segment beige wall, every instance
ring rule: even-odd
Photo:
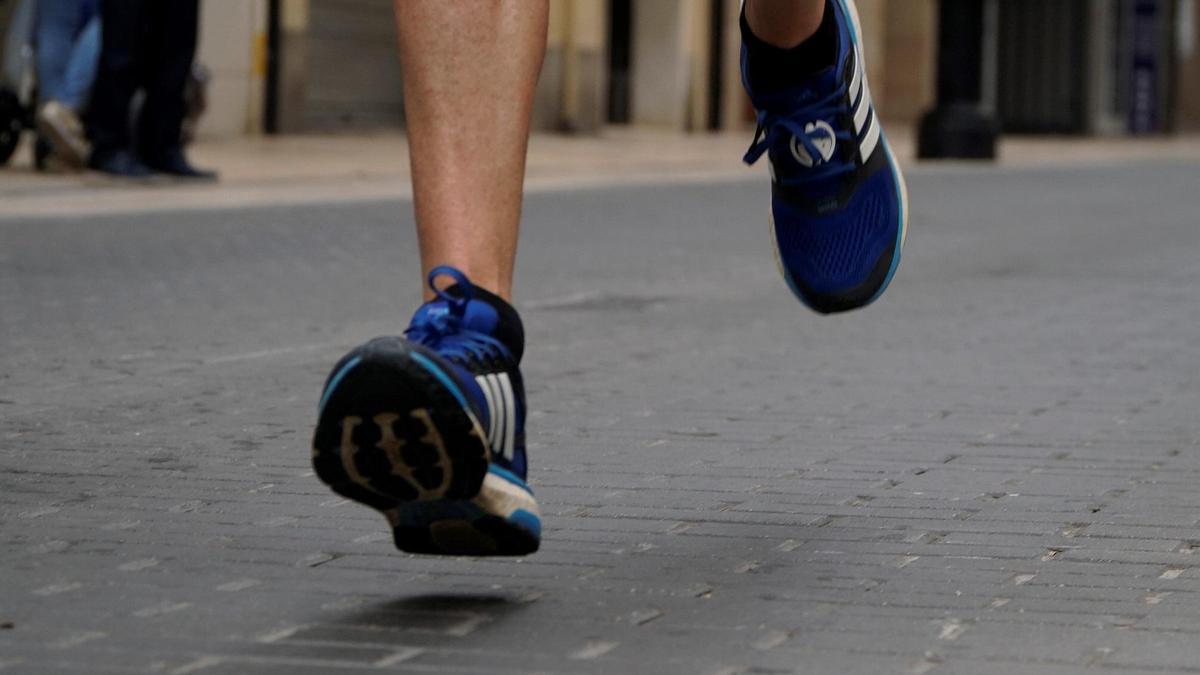
[[[876,95],[877,105],[882,116],[895,121],[915,121],[933,105],[936,92],[936,3],[932,0],[889,0],[883,22],[886,26],[885,43],[881,51],[877,49],[873,58],[882,68],[879,91]]]
[[[607,39],[607,0],[550,0],[547,50],[536,95],[534,128],[575,131],[594,131],[604,123],[607,81],[606,43]]]
[[[633,8],[633,27],[631,69],[631,120],[635,125],[684,129],[687,121],[691,64],[690,44],[691,14],[700,3],[693,0],[635,0]]]
[[[707,108],[708,37],[711,26],[706,2],[695,0],[634,0],[632,120],[635,125],[697,131],[703,129]],[[934,94],[934,70],[936,39],[936,0],[858,0],[868,72],[876,105],[883,116],[898,123],[914,121],[932,105]],[[740,81],[740,34],[738,23],[740,0],[725,0],[724,64],[720,64],[725,82],[722,105],[722,126],[728,129],[745,127],[751,123]]]
[[[702,130],[707,116],[708,35],[712,29],[706,0],[634,0],[633,71],[631,111],[634,125],[685,130]],[[605,122],[607,87],[607,0],[551,0],[548,51],[537,93],[535,128],[592,132]],[[213,71],[209,110],[201,122],[201,134],[208,137],[260,132],[264,96],[266,0],[206,0],[202,2],[201,39],[198,58]],[[857,0],[863,20],[866,57],[876,104],[884,117],[901,121],[915,119],[932,102],[935,0]],[[312,76],[308,67],[311,0],[285,0],[281,106],[281,126],[284,131],[299,131],[308,127],[305,116]],[[722,119],[724,128],[740,128],[750,124],[738,66],[740,38],[737,22],[739,0],[726,0],[724,47]],[[388,53],[375,55],[393,70],[395,66],[389,41]]]
[[[861,20],[861,37],[868,78],[873,96],[877,106],[883,101],[886,88],[886,83],[884,79],[885,65],[891,63],[886,48],[888,9],[887,0],[858,0],[857,5]]]
[[[212,76],[209,86],[209,107],[198,126],[201,137],[225,137],[260,132],[265,73],[265,50],[266,0],[208,0],[201,3],[200,38],[196,60],[210,69]]]
[[[902,123],[916,120],[933,103],[936,48],[936,4],[934,0],[857,0],[862,26],[863,47],[873,100],[881,116],[894,122]]]

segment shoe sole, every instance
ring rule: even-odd
[[[866,301],[838,308],[832,311],[846,311],[867,306],[882,296],[890,284],[899,265],[903,248],[906,242],[909,217],[909,204],[907,184],[903,173],[895,159],[885,132],[880,128],[880,142],[896,181],[897,198],[900,209],[898,229],[888,270],[879,286]],[[786,269],[779,249],[772,205],[769,211],[769,220],[771,241],[778,270],[793,293],[803,304],[817,311],[825,313],[821,303],[809,299]],[[860,17],[854,0],[835,0],[842,8],[850,19],[850,31],[858,59],[865,65],[865,61],[859,37],[860,33]],[[848,294],[858,289],[851,289]]]
[[[481,427],[455,383],[422,348],[397,338],[372,341],[360,354],[343,364],[330,380],[324,393],[313,443],[313,464],[317,476],[338,494],[378,510],[388,519],[398,549],[411,553],[442,555],[524,555],[536,551],[540,541],[540,519],[536,502],[524,481],[490,462],[491,451]]]

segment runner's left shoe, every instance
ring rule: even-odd
[[[520,317],[505,300],[472,285],[463,273],[451,267],[438,267],[430,272],[429,283],[438,297],[418,308],[404,337],[379,337],[351,351],[333,368],[322,395],[313,443],[313,462],[317,476],[339,494],[379,510],[389,519],[397,548],[412,553],[452,555],[524,555],[538,550],[542,528],[537,504],[526,482],[525,397],[519,366],[524,340]],[[433,285],[437,277],[449,277],[456,283],[442,290]]]
[[[841,312],[865,306],[883,294],[897,269],[906,233],[908,216],[907,193],[901,170],[895,162],[872,103],[863,60],[857,11],[853,0],[828,0],[827,9],[836,27],[837,56],[833,66],[810,75],[798,76],[792,87],[769,91],[754,86],[747,64],[748,50],[742,46],[743,83],[757,112],[758,128],[744,160],[751,164],[767,153],[772,175],[771,226],[780,271],[795,295],[806,305],[821,313]]]

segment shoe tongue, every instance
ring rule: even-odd
[[[780,90],[756,92],[751,96],[754,109],[784,113],[804,107],[827,97],[835,90],[839,83],[836,67],[831,66],[810,75],[801,77],[791,86]]]
[[[807,148],[789,134],[787,144],[777,144],[769,151],[776,179],[782,180],[807,174],[824,164],[837,158],[841,148],[836,136],[841,121],[827,109],[820,114],[805,115],[805,109],[826,98],[839,86],[836,67],[829,67],[811,75],[787,90],[765,94],[754,101],[755,107],[761,110],[790,112],[798,111],[788,115],[804,129],[804,134],[814,145],[821,155],[814,158]],[[836,191],[841,181],[835,177],[810,182],[805,190],[813,195],[824,194]]]
[[[472,289],[472,298],[467,301],[461,324],[462,328],[491,336],[501,342],[509,351],[518,363],[522,358],[524,345],[523,325],[515,309],[501,298],[483,289],[477,287]],[[413,321],[426,320],[452,312],[450,301],[438,298],[424,304],[414,313]],[[464,295],[461,288],[456,284],[441,291],[452,297],[460,298]]]

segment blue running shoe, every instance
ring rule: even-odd
[[[379,337],[349,352],[334,368],[322,393],[313,444],[313,462],[317,476],[339,494],[379,510],[389,519],[397,548],[412,553],[454,555],[524,555],[538,550],[541,526],[537,503],[525,481],[527,466],[524,435],[525,399],[519,364],[523,349],[523,329],[516,310],[495,295],[473,286],[461,271],[443,266],[431,271],[428,282],[438,296],[418,309],[404,337]],[[438,277],[451,277],[456,283],[443,290],[433,285]]]
[[[899,261],[907,227],[907,190],[873,107],[863,61],[857,12],[853,0],[829,0],[826,12],[832,12],[837,31],[837,56],[833,66],[797,81],[796,85],[776,91],[755,91],[747,65],[747,48],[742,49],[743,82],[757,112],[758,128],[744,160],[751,165],[767,153],[772,175],[771,219],[773,240],[780,270],[792,291],[805,305],[824,314],[861,308],[878,298],[890,283]]]

